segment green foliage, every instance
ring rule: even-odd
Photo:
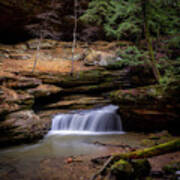
[[[89,7],[85,14],[79,18],[81,19],[79,20],[85,21],[83,22],[88,23],[100,25],[104,24],[106,15],[109,14],[109,4],[110,6],[109,0],[94,0],[89,3]]]
[[[119,49],[116,53],[116,59],[119,58],[121,59],[115,63],[109,65],[108,68],[111,69],[120,69],[127,66],[136,66],[145,64],[147,61],[147,52],[141,51],[135,46],[131,46],[127,47],[125,50]]]
[[[168,48],[173,49],[177,49],[175,48],[180,49],[180,36],[176,36],[168,40],[167,41]]]
[[[142,18],[139,17],[140,11],[141,11],[140,7],[136,5],[136,1],[131,2],[131,3],[127,1],[121,1],[121,3],[117,1],[110,1],[109,12],[109,13],[106,17],[106,23],[104,23],[104,28],[107,36],[116,39],[130,39],[135,39],[142,34],[142,28],[139,27],[142,25]]]
[[[92,0],[89,4],[89,8],[81,18],[81,20],[87,23],[92,24],[96,24],[101,25],[104,29],[105,34],[111,39],[125,39],[136,40],[142,37],[143,33],[144,26],[143,17],[143,11],[142,0]],[[179,13],[180,9],[180,3],[174,0],[168,1],[170,0],[149,0],[147,11],[149,28],[152,35],[157,36],[160,34],[174,34],[178,32],[180,27]]]
[[[130,3],[130,1],[126,1],[122,0],[121,1],[107,0],[94,0],[89,3],[89,7],[87,11],[85,13],[80,19],[85,22],[90,24],[92,23],[100,25],[104,27],[105,34],[110,38],[117,39],[127,39],[131,36],[136,37],[141,34],[141,29],[139,28],[139,24],[142,24],[142,18],[137,18],[136,15],[138,15],[140,11],[140,10],[139,6],[136,6],[136,0]]]
[[[167,85],[174,79],[178,76],[180,75],[180,59],[177,59],[172,61],[164,60],[164,62],[161,61],[158,65],[159,65],[159,69],[160,69],[162,73],[163,71],[163,75],[160,80],[160,84],[165,85]]]
[[[130,46],[124,50],[120,50],[117,52],[117,56],[122,58],[122,60],[123,64],[135,66],[140,64],[144,64],[144,60],[146,59],[145,53],[141,51],[135,46]]]
[[[167,34],[173,34],[178,33],[180,27],[179,24],[179,15],[180,5],[179,3],[175,4],[174,5],[175,0],[167,1],[169,0],[158,0],[156,1],[151,1],[150,6],[149,4],[148,13],[147,11],[149,18],[149,25],[150,31],[158,36],[160,34],[166,35]]]

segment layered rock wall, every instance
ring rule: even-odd
[[[0,74],[0,142],[2,146],[7,145],[21,143],[25,143],[40,139],[42,137],[50,130],[52,116],[58,113],[65,112],[77,109],[86,109],[113,103],[119,105],[119,110],[123,123],[124,131],[138,131],[149,132],[163,130],[165,129],[177,134],[179,133],[179,113],[180,105],[179,94],[180,90],[179,85],[179,80],[172,81],[169,86],[151,85],[152,81],[147,79],[147,72],[139,71],[142,76],[134,75],[132,70],[129,68],[121,70],[108,70],[101,68],[99,69],[86,71],[75,74],[71,77],[69,74],[36,72],[32,74],[31,72],[10,73]],[[145,77],[146,79],[147,86],[142,86],[141,81],[145,82]]]

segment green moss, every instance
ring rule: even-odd
[[[131,178],[133,174],[134,170],[132,166],[129,162],[122,159],[121,159],[111,166],[111,174],[117,177],[118,178],[120,178],[124,180],[127,180]]]
[[[117,156],[117,154],[113,155],[115,159],[134,159],[147,158],[171,152],[176,151],[180,149],[180,138],[173,140],[166,143],[161,144],[148,148],[142,149],[132,152],[122,154],[118,154]]]
[[[148,139],[143,139],[145,140],[142,140],[141,144],[144,146],[149,147],[155,145],[156,142],[152,140]]]
[[[82,80],[85,79],[100,78],[102,75],[101,71],[97,70],[93,70],[89,71],[85,71],[79,72],[77,76],[78,78],[78,79]]]

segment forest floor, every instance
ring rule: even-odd
[[[72,64],[71,60],[67,60],[62,58],[56,58],[54,61],[53,57],[50,61],[49,59],[45,60],[40,56],[38,59],[36,68],[35,69],[36,72],[40,72],[61,73],[67,73],[71,71],[71,68]],[[4,61],[2,61],[1,68],[2,71],[7,72],[23,72],[21,71],[31,72],[33,67],[34,61],[34,57],[31,58],[26,60],[16,59],[10,59],[8,58]],[[83,62],[79,61],[75,61],[74,64],[74,72],[82,71],[86,70],[93,69],[93,67],[88,67],[84,66]],[[57,52],[57,56],[59,56],[61,54]],[[44,52],[43,50],[40,52]]]
[[[54,49],[41,49],[38,54],[37,63],[35,70],[37,72],[64,73],[68,73],[71,71],[72,63],[71,58],[72,60],[72,55],[71,42],[63,43],[63,41],[61,46],[61,42],[60,42],[58,47]],[[8,57],[4,59],[2,59],[0,65],[1,73],[3,72],[1,71],[8,72],[23,72],[21,71],[31,72],[34,64],[34,62],[36,55],[36,50],[28,50],[20,52],[22,51],[18,49],[16,49],[14,53],[13,51],[14,51],[12,46],[8,46],[7,48],[9,48],[12,53],[10,53],[10,58]],[[74,72],[76,72],[88,70],[96,68],[96,67],[89,66],[85,66],[83,61],[75,60],[74,63]],[[107,49],[106,45],[109,45],[105,42],[98,42],[100,43],[93,44],[87,48],[93,48],[91,49],[106,51]],[[79,45],[76,49],[74,55],[75,53],[75,56],[81,55],[84,49],[82,45]]]

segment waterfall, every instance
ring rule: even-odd
[[[71,133],[76,133],[80,134],[81,133],[85,134],[86,133],[90,134],[95,133],[122,133],[122,126],[120,117],[117,113],[118,106],[113,105],[109,105],[107,106],[95,109],[79,111],[77,111],[67,114],[60,114],[55,116],[52,121],[52,126],[51,130],[48,134],[64,133],[68,133],[73,134]]]

